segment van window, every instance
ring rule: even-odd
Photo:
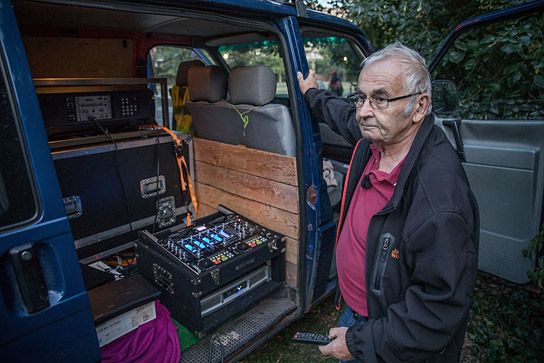
[[[201,59],[195,51],[189,48],[174,46],[156,46],[149,50],[149,61],[151,77],[156,78],[167,78],[167,89],[170,90],[175,84],[179,64],[184,61],[195,60]],[[163,125],[162,120],[162,105],[161,100],[162,98],[160,86],[156,84],[151,85],[155,93],[156,120],[159,125]],[[171,98],[169,93],[168,98],[170,120],[173,120],[173,114]]]
[[[309,67],[315,71],[320,88],[329,90],[339,96],[346,96],[354,91],[357,84],[358,78],[361,68],[361,61],[345,38],[335,37],[307,37],[303,38],[305,51]]]
[[[434,79],[454,80],[458,88],[459,107],[457,116],[466,119],[494,120],[501,119],[544,119],[544,66],[542,46],[544,42],[544,14],[522,17],[474,29],[466,32],[457,38],[433,74]]]
[[[276,76],[277,84],[276,95],[287,95],[287,85],[285,79],[285,70],[278,40],[267,40],[246,44],[238,44],[234,45],[220,46],[218,50],[222,58],[231,69],[237,66],[266,65],[270,67]]]
[[[153,77],[158,78],[167,78],[168,88],[170,89],[175,83],[178,67],[180,63],[184,61],[201,59],[194,50],[182,47],[168,46],[154,46],[149,52],[150,59],[153,72]]]
[[[32,220],[37,215],[37,205],[35,196],[33,192],[32,174],[28,165],[25,153],[25,147],[18,118],[16,116],[9,90],[6,84],[5,74],[2,69],[0,73],[0,183],[0,230],[2,230],[16,226]]]

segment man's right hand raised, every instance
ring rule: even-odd
[[[310,70],[307,78],[305,80],[301,72],[297,72],[297,77],[300,89],[302,94],[305,95],[306,91],[311,88],[315,88],[318,89],[319,87],[315,73],[313,70]]]

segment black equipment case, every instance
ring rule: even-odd
[[[138,237],[137,232],[143,229],[154,232],[166,229],[174,225],[185,226],[187,213],[194,220],[196,216],[186,184],[184,192],[175,152],[182,152],[189,161],[191,143],[189,139],[182,140],[182,150],[177,150],[173,137],[158,129],[125,134],[111,134],[109,139],[103,136],[100,143],[100,137],[88,139],[79,142],[71,140],[50,143],[54,162],[63,198],[79,258],[87,263],[131,247]],[[183,182],[187,184],[188,172],[183,169]]]

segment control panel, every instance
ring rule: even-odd
[[[97,134],[101,133],[100,127],[111,131],[136,129],[140,125],[147,124],[155,118],[155,102],[153,92],[144,85],[105,85],[103,86],[72,86],[38,87],[36,89],[48,137],[55,139],[73,136],[83,136],[89,134]]]
[[[225,263],[238,256],[265,245],[270,249],[278,249],[281,237],[275,233],[237,214],[229,214],[215,219],[209,222],[176,232],[163,239],[159,239],[157,243],[173,257],[187,266],[195,273],[199,274],[221,264]]]

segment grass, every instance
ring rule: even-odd
[[[246,357],[241,363],[307,362],[339,362],[334,358],[328,358],[323,356],[316,345],[295,343],[291,342],[291,337],[297,332],[310,332],[314,333],[327,334],[330,328],[336,326],[341,315],[345,308],[345,303],[339,312],[334,305],[334,294],[327,298],[310,312],[289,326],[276,336],[270,340]]]
[[[544,299],[542,293],[531,285],[520,286],[485,273],[481,272],[479,274],[461,359],[462,363],[475,362],[544,362]],[[334,306],[334,296],[330,296],[309,313],[288,327],[244,359],[242,363],[315,362],[337,362],[337,359],[322,356],[316,346],[292,343],[290,339],[298,331],[326,334],[330,328],[336,326],[343,309],[338,312]]]

